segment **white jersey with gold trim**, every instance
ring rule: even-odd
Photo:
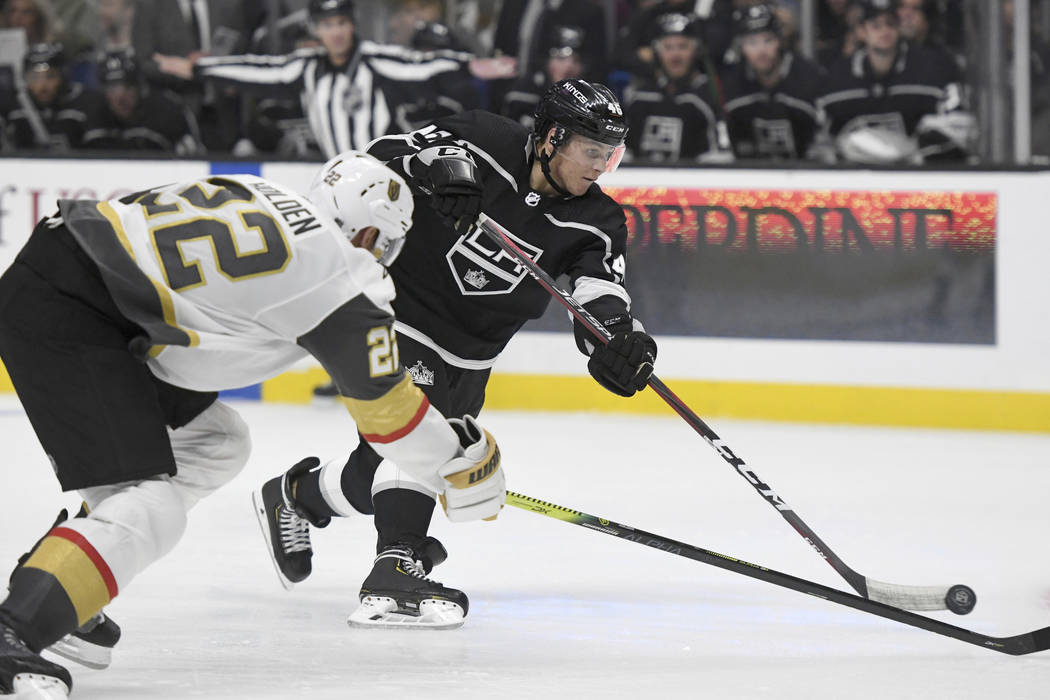
[[[332,222],[304,197],[270,181],[251,175],[222,175],[185,183],[171,184],[106,202],[60,202],[64,218],[96,262],[122,311],[148,332],[149,368],[166,382],[196,390],[221,390],[253,384],[273,376],[309,353],[295,342],[346,302],[362,294],[382,313],[390,316],[394,287],[387,274],[368,251],[355,248]]]

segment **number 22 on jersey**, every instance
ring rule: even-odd
[[[182,246],[192,241],[208,241],[218,271],[232,282],[282,271],[291,259],[290,249],[278,223],[262,209],[245,209],[235,205],[254,201],[254,194],[238,183],[214,177],[207,182],[217,188],[207,193],[199,182],[179,191],[176,196],[199,211],[216,213],[197,216],[185,211],[181,202],[157,203],[160,192],[147,192],[134,201],[144,207],[148,219],[178,212],[186,214],[184,218],[150,227],[150,235],[169,287],[178,292],[207,284],[199,260],[187,260]],[[258,231],[263,243],[261,250],[245,253],[239,249],[234,229],[241,231]]]
[[[371,377],[385,376],[395,373],[399,367],[399,355],[395,330],[388,326],[379,326],[370,329],[366,336],[366,341],[369,346],[369,368]]]

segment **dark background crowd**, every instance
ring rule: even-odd
[[[818,0],[814,41],[802,50],[799,0],[399,0],[0,0],[0,148],[6,153],[34,151],[148,151],[186,156],[318,159],[346,147],[363,148],[374,136],[416,129],[443,115],[479,106],[531,125],[532,113],[546,87],[559,79],[581,77],[607,83],[621,98],[630,127],[627,156],[632,162],[666,164],[752,161],[885,164],[972,163],[988,160],[982,111],[974,107],[980,54],[974,50],[983,17],[972,0]],[[1033,15],[1016,24],[1031,32],[1031,153],[1050,157],[1050,48],[1045,31],[1050,3],[1032,0]],[[1003,22],[1003,66],[1013,63],[1010,36],[1015,20],[1012,0],[995,1]],[[345,78],[338,113],[321,103],[336,93],[340,74]],[[317,81],[325,70],[334,77],[330,90]],[[1006,88],[983,99],[1010,101]]]

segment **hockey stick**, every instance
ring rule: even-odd
[[[506,503],[515,507],[664,551],[779,586],[811,595],[851,608],[1009,655],[1024,655],[1050,649],[1050,626],[1009,637],[995,637],[975,632],[879,602],[702,548],[520,494],[508,491]]]
[[[976,604],[976,596],[972,589],[964,585],[944,586],[907,586],[882,582],[866,577],[847,566],[785,502],[738,456],[726,445],[712,429],[675,395],[654,373],[647,384],[722,456],[724,460],[737,470],[770,505],[774,507],[833,569],[861,596],[895,607],[913,610],[939,610],[948,609],[957,614],[968,614]],[[555,281],[543,270],[512,240],[513,236],[483,213],[478,220],[479,229],[516,261],[581,323],[603,343],[607,343],[612,336],[603,325],[569,294],[558,287]]]

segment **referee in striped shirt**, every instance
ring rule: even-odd
[[[271,96],[281,93],[299,96],[316,139],[328,159],[348,149],[363,150],[375,138],[400,130],[393,117],[399,104],[424,90],[426,82],[443,73],[468,69],[478,79],[508,78],[514,74],[514,60],[509,58],[479,59],[467,53],[450,51],[418,52],[396,46],[356,40],[352,0],[310,0],[309,12],[322,47],[303,49],[284,56],[249,55],[192,59],[158,54],[154,55],[160,70],[185,79],[206,79]]]

